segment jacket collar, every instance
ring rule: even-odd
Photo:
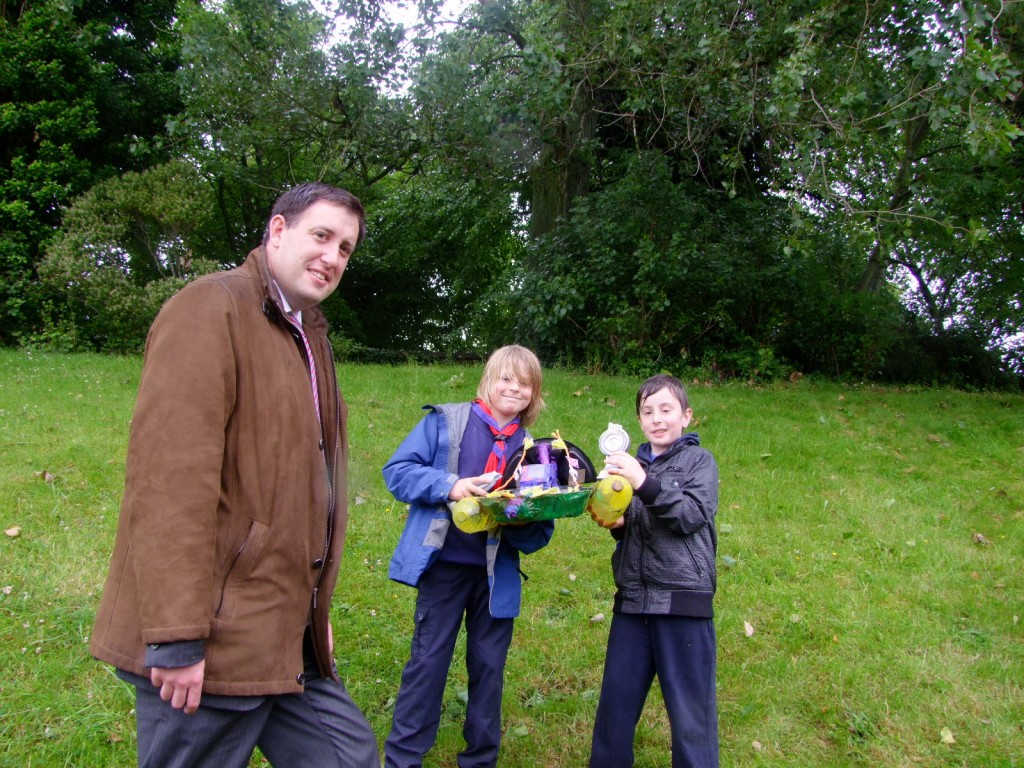
[[[652,463],[657,458],[667,457],[676,453],[687,446],[700,446],[700,441],[698,433],[694,432],[684,434],[678,439],[665,451],[657,457],[652,456],[650,443],[642,443],[638,449],[637,459],[644,461],[648,464]]]
[[[281,304],[281,299],[270,271],[264,246],[260,245],[249,253],[245,263],[253,267],[260,281],[260,293],[263,303],[263,312],[270,320],[285,322],[284,310]],[[324,315],[319,306],[302,311],[303,326],[306,330],[316,332],[326,332],[328,324]]]

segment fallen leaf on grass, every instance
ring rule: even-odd
[[[753,636],[755,632],[754,627],[748,621],[744,621],[744,632],[747,637]]]
[[[752,741],[752,746],[755,751],[760,752],[764,749],[762,743],[757,740]]]
[[[39,477],[43,478],[46,483],[53,483],[57,476],[50,472],[45,470],[34,472],[33,476],[38,478]]]
[[[991,542],[980,532],[976,532],[973,536],[973,539],[976,544],[983,546],[990,546]]]
[[[5,530],[5,534],[9,537],[14,538],[20,536],[21,532],[20,526],[14,526]]]
[[[948,745],[956,743],[955,737],[953,735],[952,731],[947,727],[943,727],[940,732],[940,742]]]

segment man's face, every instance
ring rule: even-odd
[[[326,201],[319,201],[288,222],[280,215],[274,216],[269,223],[269,235],[266,247],[269,270],[293,310],[306,310],[315,306],[331,295],[338,285],[357,242],[359,231],[359,220],[356,214],[345,208]]]

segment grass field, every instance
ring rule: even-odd
[[[806,381],[762,387],[690,385],[690,394],[703,444],[716,454],[721,472],[719,587],[716,601],[722,766],[1024,767],[1024,398],[1017,395],[843,385]],[[141,365],[140,359],[0,351],[0,529],[0,758],[0,766],[125,766],[134,764],[133,697],[129,689],[87,654],[87,642],[113,539],[121,491],[127,432]],[[384,489],[379,469],[428,403],[472,399],[480,367],[343,366],[339,374],[351,413],[351,523],[333,613],[339,669],[382,741],[386,734],[410,635],[414,591],[388,581],[386,568],[406,511]],[[559,522],[552,545],[522,561],[528,580],[507,671],[502,767],[585,767],[608,627],[612,594],[610,536],[585,517]],[[545,373],[547,408],[533,434],[543,437],[555,429],[598,459],[597,438],[610,420],[623,424],[636,445],[641,436],[632,409],[638,379],[589,376],[554,370]],[[465,675],[457,656],[446,695],[440,738],[426,765],[451,766],[460,747]],[[655,687],[637,733],[637,767],[669,766],[667,724]]]

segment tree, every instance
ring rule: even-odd
[[[410,178],[389,180],[372,212],[369,228],[372,235],[357,252],[336,295],[345,306],[344,310],[329,300],[323,307],[340,335],[364,347],[414,354],[424,352],[447,355],[474,354],[483,356],[493,347],[507,341],[506,330],[511,327],[508,298],[514,261],[523,244],[513,225],[510,199],[494,195],[493,190],[473,179],[454,176],[439,167]]]
[[[194,277],[218,269],[220,264],[201,255],[219,249],[210,247],[210,239],[217,236],[212,194],[209,185],[188,162],[175,161],[140,173],[131,172],[100,182],[74,201],[65,214],[61,234],[52,240],[38,271],[46,296],[51,297],[46,306],[47,338],[60,348],[123,352],[141,351],[149,328],[163,302]]]
[[[380,6],[353,1],[340,4],[347,31],[335,40],[328,20],[307,6],[270,0],[230,0],[218,6],[182,5],[183,65],[181,77],[186,108],[173,129],[189,140],[190,154],[213,182],[217,211],[238,251],[258,240],[268,206],[279,189],[298,180],[320,179],[347,187],[361,197],[369,212],[370,237],[357,253],[340,288],[323,306],[341,345],[414,353],[426,351],[455,353],[487,351],[480,346],[494,334],[492,319],[503,310],[488,299],[492,286],[506,279],[512,256],[520,245],[512,219],[511,196],[499,186],[478,183],[440,161],[441,152],[426,154],[422,151],[430,132],[415,114],[412,96],[403,91],[405,30],[380,17]]]
[[[774,200],[788,201],[792,215],[772,263],[798,262],[824,231],[845,232],[844,248],[859,249],[860,280],[850,285],[845,269],[835,289],[877,295],[883,305],[900,286],[901,269],[916,267],[922,297],[936,280],[950,285],[939,328],[963,317],[965,307],[982,305],[980,288],[989,272],[1017,278],[986,309],[994,312],[979,337],[993,344],[993,333],[1019,324],[1020,271],[1001,258],[1000,247],[1016,252],[1020,226],[1013,200],[1019,199],[1019,7],[995,3],[949,4],[925,0],[807,3],[749,0],[729,4],[648,0],[612,4],[601,0],[550,0],[528,4],[500,2],[477,5],[424,73],[425,94],[455,97],[444,107],[489,118],[491,135],[469,134],[494,148],[497,136],[519,136],[520,193],[532,203],[529,214],[538,247],[526,251],[524,284],[535,288],[547,268],[533,259],[553,256],[542,238],[567,245],[559,230],[596,207],[583,202],[624,182],[627,164],[651,151],[664,157],[674,189],[665,188],[664,209],[673,209],[675,195],[692,200],[704,188],[724,211],[738,198],[768,213]],[[722,306],[740,307],[727,296],[704,295],[704,308],[770,351],[781,320],[765,314],[757,327]],[[597,257],[582,238],[571,256],[585,273]],[[595,301],[580,300],[602,319],[598,294],[608,286],[578,287]],[[618,254],[637,270],[643,263],[641,243]],[[877,312],[876,302],[851,299],[845,303],[853,314]],[[464,76],[458,84],[439,89],[432,71]],[[982,195],[950,180],[967,175],[986,190]],[[753,260],[741,284],[762,285]],[[893,341],[888,320],[876,329],[883,346]],[[861,356],[868,371],[886,356],[881,352]],[[644,325],[637,320],[629,337],[645,341]],[[537,316],[533,331],[539,335],[550,321]],[[697,221],[693,241],[709,242]],[[700,260],[684,249],[670,259]],[[694,324],[689,333],[707,334]]]
[[[830,12],[806,18],[798,31],[807,44],[787,64],[790,77],[801,79],[801,89],[779,88],[775,109],[789,114],[794,125],[793,149],[779,166],[778,185],[824,214],[830,225],[873,233],[858,290],[877,294],[899,284],[909,291],[908,304],[925,317],[938,336],[951,327],[971,327],[990,344],[1024,320],[1014,298],[1022,283],[1020,260],[1006,257],[1022,251],[1022,213],[1014,202],[1024,190],[1019,167],[1024,124],[1018,103],[1022,88],[1019,38],[1020,9],[1011,5],[910,2],[869,4],[858,10],[837,5]],[[851,45],[855,38],[860,55],[850,60],[837,55],[839,45]]]
[[[218,210],[226,233],[236,252],[243,251],[260,238],[268,208],[281,189],[302,181],[321,180],[342,185],[364,198],[376,182],[411,165],[417,144],[406,101],[382,93],[394,65],[395,29],[379,24],[362,33],[357,26],[345,40],[330,44],[331,26],[323,16],[304,4],[270,0],[231,0],[215,6],[190,2],[181,4],[178,28],[182,37],[183,61],[180,78],[186,108],[172,126],[172,133],[187,140],[190,154],[214,183]]]
[[[42,298],[35,287],[36,270],[46,245],[60,227],[64,206],[96,182],[123,170],[143,168],[166,155],[163,148],[146,140],[162,133],[165,116],[178,108],[174,77],[178,53],[167,31],[175,8],[172,0],[153,2],[108,2],[89,0],[73,3],[42,0],[33,3],[5,4],[0,19],[0,343],[9,344],[28,337],[39,324]]]

